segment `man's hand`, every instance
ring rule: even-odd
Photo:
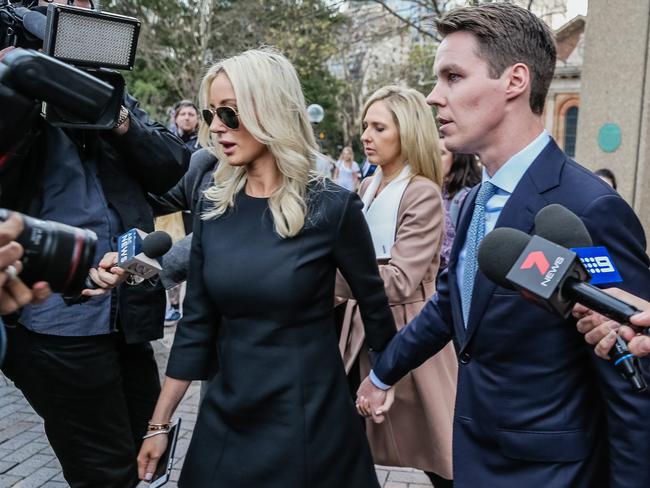
[[[624,326],[580,304],[576,304],[573,311],[573,316],[578,319],[577,326],[578,330],[585,335],[585,340],[590,344],[595,346],[595,354],[604,359],[609,359],[608,353],[615,344],[617,333],[627,341],[631,353],[638,356],[644,356],[650,353],[650,337],[637,334],[631,327]],[[634,325],[644,327],[650,327],[650,303],[638,297],[617,288],[611,288],[604,291],[644,311],[632,317],[630,322]]]
[[[356,407],[359,414],[365,417],[371,417],[374,422],[378,424],[382,423],[385,419],[385,414],[392,406],[394,399],[394,387],[387,390],[383,390],[377,387],[371,382],[370,377],[366,377],[361,384],[357,392],[357,396]]]
[[[102,295],[106,293],[111,289],[116,287],[123,283],[127,278],[128,274],[124,269],[117,266],[118,253],[114,252],[109,252],[104,255],[97,268],[91,268],[89,272],[91,279],[100,288],[94,289],[84,289],[81,295],[90,297],[95,296]]]
[[[13,240],[23,231],[23,222],[16,214],[11,214],[7,220],[0,223],[0,315],[12,313],[32,301],[41,301],[48,297],[51,292],[46,282],[37,282],[31,290],[16,276],[22,271],[22,264],[19,260],[23,254],[23,247]]]

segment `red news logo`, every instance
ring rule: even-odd
[[[540,275],[544,276],[550,268],[550,264],[542,251],[534,251],[529,254],[521,265],[520,269],[523,270],[529,269],[536,266],[540,274]]]

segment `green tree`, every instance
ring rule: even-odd
[[[335,44],[333,28],[342,18],[323,0],[135,0],[127,2],[112,0],[105,6],[105,10],[142,19],[142,26],[135,69],[126,75],[130,90],[154,116],[164,120],[167,108],[184,97],[197,100],[200,81],[208,66],[217,60],[261,45],[273,45],[282,50],[294,64],[301,78],[308,101],[323,105],[326,111],[326,117],[321,126],[329,134],[335,135],[336,94],[341,85],[327,72],[325,64]]]

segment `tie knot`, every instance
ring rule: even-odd
[[[488,200],[496,193],[497,187],[489,181],[484,181],[481,186],[478,192],[476,200],[475,205],[485,206]]]

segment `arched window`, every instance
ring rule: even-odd
[[[573,106],[566,110],[564,124],[564,151],[568,156],[573,157],[575,156],[577,130],[578,114],[579,110],[577,106]]]

